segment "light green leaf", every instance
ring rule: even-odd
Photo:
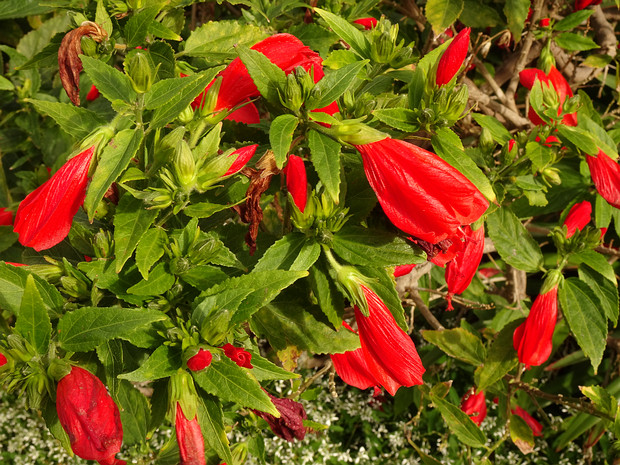
[[[49,344],[52,327],[49,316],[37,289],[34,279],[32,275],[28,275],[22,298],[19,315],[15,325],[15,331],[25,338],[39,354],[46,354],[49,349]]]
[[[113,32],[113,26],[110,18],[105,8],[104,0],[97,0],[97,7],[96,11],[95,22],[98,24],[107,32],[108,36],[111,36]]]
[[[504,7],[504,13],[508,21],[508,26],[517,44],[520,41],[523,29],[528,13],[530,6],[530,0],[506,0]]]
[[[248,350],[253,355],[251,360],[253,367],[252,372],[258,381],[271,380],[296,379],[300,377],[300,375],[289,371],[276,365],[260,355],[256,350]]]
[[[148,281],[142,281],[127,289],[127,293],[136,295],[147,296],[151,296],[162,295],[172,287],[175,282],[175,276],[170,273],[168,267],[167,263],[159,263],[150,273]]]
[[[301,271],[308,270],[318,258],[321,252],[321,248],[314,238],[308,237],[304,234],[299,232],[292,232],[275,242],[264,254],[254,268],[253,272],[280,269],[295,271]]]
[[[463,328],[456,328],[439,331],[431,330],[426,330],[422,331],[422,336],[429,342],[435,345],[450,356],[459,359],[476,366],[483,364],[486,358],[486,350],[480,339],[473,334]]]
[[[308,134],[308,141],[312,163],[319,177],[327,192],[335,203],[338,203],[340,193],[341,171],[340,157],[341,151],[341,147],[340,143],[321,133],[311,129]]]
[[[241,45],[238,50],[239,57],[248,70],[250,75],[260,94],[269,102],[275,104],[279,104],[279,99],[280,91],[286,89],[286,77],[285,72],[267,58],[264,54]]]
[[[0,90],[5,90],[10,91],[14,89],[15,87],[13,83],[9,80],[3,76],[0,76]]]
[[[148,280],[149,272],[150,268],[164,255],[164,247],[167,243],[167,236],[164,230],[160,228],[151,228],[141,238],[136,248],[136,264],[141,274],[145,280]]]
[[[583,35],[568,32],[564,32],[554,37],[555,43],[560,47],[566,50],[573,51],[581,51],[594,49],[600,46],[593,40],[588,37],[582,36]]]
[[[19,18],[23,18],[34,15],[39,15],[51,12],[55,10],[55,7],[53,7],[42,5],[40,0],[5,0],[0,3],[0,20]]]
[[[51,316],[57,318],[64,304],[64,298],[56,288],[43,279],[30,273],[23,268],[10,265],[0,262],[0,304],[0,308],[19,316],[23,296],[29,276],[33,277],[38,294],[42,301],[44,307]]]
[[[308,282],[321,310],[325,315],[334,328],[339,329],[342,323],[344,312],[344,298],[340,291],[338,290],[334,281],[330,276],[325,263],[325,259],[319,259],[309,271]]]
[[[564,138],[573,144],[580,150],[590,155],[596,155],[599,149],[592,136],[590,133],[578,127],[571,127],[560,123],[557,128],[561,138]]]
[[[456,21],[463,10],[464,4],[463,0],[428,0],[426,4],[425,15],[432,27],[435,34],[439,34],[443,32],[452,24]]]
[[[234,463],[224,425],[223,414],[221,403],[218,398],[208,395],[200,395],[198,402],[198,418],[202,433],[208,446],[216,452],[219,458],[229,463]]]
[[[123,444],[130,446],[131,445],[146,442],[147,432],[148,426],[150,422],[150,410],[148,402],[145,396],[128,382],[126,381],[120,383],[120,388],[118,394],[118,401],[123,429]]]
[[[49,116],[68,134],[78,139],[82,139],[89,135],[93,130],[97,129],[106,124],[106,121],[93,111],[73,105],[73,104],[31,99],[23,99],[32,104],[38,112],[44,115]]]
[[[413,132],[418,130],[419,126],[416,121],[416,113],[412,110],[405,108],[386,108],[372,111],[373,115],[382,122],[392,127],[405,132]]]
[[[594,13],[594,9],[583,9],[570,14],[561,20],[556,23],[553,28],[556,31],[568,31],[573,29],[582,23],[590,17]]]
[[[431,393],[430,398],[434,405],[440,412],[448,426],[450,431],[455,434],[458,439],[465,444],[474,447],[484,447],[487,439],[486,436],[467,415],[460,408],[445,400]]]
[[[534,439],[532,430],[525,421],[520,416],[512,414],[510,418],[509,428],[510,430],[510,436],[513,442],[523,454],[531,453],[534,449]]]
[[[368,60],[362,60],[347,65],[333,72],[328,73],[315,85],[312,95],[317,97],[312,98],[305,104],[308,110],[325,107],[338,99],[351,85],[355,81],[357,76],[360,72],[369,62]]]
[[[206,202],[201,202],[194,204],[190,205],[183,210],[183,213],[190,217],[195,218],[208,218],[217,212],[227,210],[233,206],[229,204],[224,205]]]
[[[137,95],[131,84],[131,82],[128,76],[115,68],[97,59],[84,55],[79,55],[85,71],[99,91],[105,98],[112,102],[115,100],[121,100],[127,103],[131,103],[136,99]]]
[[[615,272],[613,267],[603,255],[593,250],[587,250],[575,254],[570,257],[570,264],[574,263],[578,264],[583,263],[594,269],[599,274],[603,276],[615,286],[617,282]]]
[[[495,118],[491,116],[478,113],[472,113],[472,116],[474,119],[480,126],[489,130],[494,140],[499,143],[503,145],[507,143],[512,137],[509,131]]]
[[[210,21],[195,29],[186,40],[184,50],[178,55],[185,55],[206,58],[212,61],[221,61],[235,58],[237,54],[235,47],[239,45],[249,46],[266,37],[265,32],[257,26],[244,24],[234,20],[224,20],[220,21]]]
[[[145,8],[138,13],[133,15],[126,23],[124,30],[127,46],[132,48],[143,45],[150,25],[154,20],[160,9],[159,5]]]
[[[361,31],[344,19],[339,16],[325,10],[318,8],[314,8],[314,11],[319,14],[322,18],[334,32],[348,44],[351,46],[351,49],[358,53],[363,58],[370,58],[370,44],[369,42]]]
[[[124,350],[123,341],[116,339],[114,340],[109,340],[99,345],[96,349],[97,355],[99,360],[103,366],[105,371],[105,383],[110,392],[111,396],[116,400],[120,386],[121,381],[116,377],[126,369],[125,365],[128,363],[126,350]]]
[[[295,116],[290,114],[284,114],[276,117],[272,122],[269,131],[269,139],[275,158],[277,167],[281,169],[286,161],[292,141],[294,132],[299,123],[299,119]]]
[[[177,348],[173,348],[167,345],[161,345],[150,355],[148,359],[141,364],[139,368],[131,372],[118,375],[118,378],[127,380],[133,382],[143,382],[152,381],[170,376],[179,370],[182,366],[181,353]]]

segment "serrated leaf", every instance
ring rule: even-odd
[[[146,382],[168,377],[177,372],[182,366],[181,352],[177,348],[173,348],[167,345],[161,345],[150,355],[148,359],[141,364],[139,368],[131,372],[118,375],[118,378],[133,382]]]
[[[190,217],[195,218],[207,218],[220,211],[227,210],[233,206],[229,204],[224,205],[211,203],[207,202],[203,202],[190,205],[183,210],[183,213]]]
[[[525,421],[519,415],[512,415],[510,418],[509,430],[510,428],[510,436],[513,442],[523,454],[531,453],[534,449],[534,439],[532,430]]]
[[[556,31],[568,31],[573,29],[589,18],[595,11],[592,9],[583,9],[572,13],[556,23],[553,28]]]
[[[509,264],[520,270],[531,272],[535,272],[539,270],[543,263],[543,257],[539,246],[521,222],[508,207],[503,207],[490,214],[487,218],[488,233],[501,257]]]
[[[227,311],[227,312],[232,313],[237,310],[242,301],[251,293],[254,292],[252,288],[241,287],[233,288],[227,286],[228,281],[214,286],[199,296],[194,302],[194,310],[192,314],[192,320],[198,328],[202,329],[207,319],[212,315]]]
[[[280,170],[286,161],[292,141],[294,132],[299,123],[299,119],[295,116],[290,114],[284,114],[276,117],[271,123],[269,131],[269,139],[275,157],[276,165]]]
[[[112,102],[115,100],[121,100],[127,103],[131,103],[136,99],[137,95],[131,84],[131,82],[128,76],[115,68],[106,64],[99,60],[85,55],[79,55],[85,71],[99,91],[105,98]]]
[[[323,260],[319,259],[309,271],[308,282],[321,310],[325,315],[334,328],[339,329],[342,323],[344,312],[344,297],[337,288],[333,279],[330,277]]]
[[[160,228],[152,228],[145,233],[140,240],[136,248],[136,264],[141,274],[145,280],[148,280],[149,272],[150,268],[164,255],[164,247],[167,242],[167,236],[164,230]]]
[[[322,18],[334,32],[348,44],[351,46],[351,49],[358,53],[362,58],[370,58],[370,51],[371,47],[369,42],[361,31],[344,19],[328,11],[318,8],[314,8],[314,11],[319,14]]]
[[[247,69],[260,94],[269,102],[275,104],[279,104],[279,100],[280,90],[284,90],[286,85],[286,76],[284,71],[272,62],[264,54],[241,45],[238,49],[239,57]]]
[[[7,0],[0,2],[0,20],[19,18],[24,18],[28,16],[45,14],[55,10],[55,7],[46,6],[41,4],[40,0]]]
[[[38,112],[50,117],[68,134],[78,139],[83,139],[96,129],[106,124],[106,121],[96,113],[90,110],[76,106],[72,104],[31,99],[23,99],[32,104]]]
[[[128,47],[131,48],[143,45],[150,25],[154,20],[160,8],[159,6],[145,8],[138,13],[133,15],[127,22],[124,29],[124,33],[126,41]]]
[[[463,0],[428,0],[426,4],[425,15],[432,27],[435,34],[439,34],[443,32],[452,24],[456,21],[463,10],[464,6]]]
[[[571,257],[570,262],[584,263],[595,270],[599,274],[604,277],[615,286],[617,282],[614,268],[603,255],[593,250],[588,250],[574,254]]]
[[[170,273],[168,267],[167,263],[159,263],[150,273],[148,281],[142,281],[127,289],[127,293],[136,295],[147,296],[155,296],[164,294],[167,291],[175,284],[175,276]]]
[[[121,381],[116,377],[126,370],[126,353],[123,347],[123,341],[119,340],[109,340],[99,345],[96,350],[98,358],[105,370],[105,384],[109,390],[111,396],[116,400]]]
[[[39,296],[42,300],[42,304],[50,315],[57,318],[64,304],[64,298],[56,288],[43,279],[30,273],[24,269],[1,262],[0,263],[0,304],[0,308],[19,316],[22,299],[27,282],[30,276],[34,279],[35,285]]]
[[[277,241],[268,249],[255,266],[253,272],[280,269],[295,271],[301,271],[308,270],[318,258],[321,252],[321,248],[314,238],[308,237],[304,234],[299,232],[292,232]]]
[[[603,276],[585,263],[578,267],[579,278],[588,285],[599,299],[603,311],[607,318],[613,323],[614,327],[617,325],[619,313],[619,299],[617,286]]]
[[[148,56],[153,62],[153,68],[157,70],[157,81],[176,77],[175,76],[175,65],[176,63],[173,49],[169,43],[162,41],[157,41],[149,46],[148,52]]]
[[[570,142],[574,144],[577,148],[590,155],[596,155],[599,149],[592,137],[590,133],[578,127],[570,127],[563,124],[559,124],[557,129],[561,137],[566,139]]]
[[[195,29],[190,35],[185,42],[185,48],[179,55],[208,58],[209,60],[218,61],[235,58],[237,55],[235,48],[238,45],[244,45],[249,46],[266,37],[262,29],[253,25],[242,24],[234,20],[224,20],[220,21],[210,21]]]
[[[104,149],[100,157],[94,174],[88,188],[83,207],[87,211],[90,221],[92,222],[100,201],[101,201],[110,187],[127,167],[139,148],[144,134],[143,130],[135,129],[126,129],[117,133],[107,146]]]
[[[610,416],[615,417],[618,410],[618,404],[616,399],[602,386],[593,385],[591,386],[581,386],[579,387],[582,393],[589,398],[596,407]]]
[[[218,398],[208,395],[200,395],[198,402],[198,417],[200,426],[207,445],[217,453],[219,458],[229,463],[234,463],[224,425],[223,414],[221,403]]]
[[[20,39],[15,49],[19,53],[30,60],[43,51],[57,33],[63,34],[70,25],[70,19],[68,15],[56,15],[45,21],[37,27],[31,30]]]
[[[373,115],[382,122],[392,127],[405,132],[413,132],[418,130],[419,126],[416,121],[416,113],[412,110],[405,108],[388,108],[384,109],[379,109],[372,112]]]
[[[201,388],[224,401],[233,402],[241,406],[265,412],[280,417],[279,413],[264,390],[249,370],[241,367],[223,355],[220,360],[213,360],[211,364],[207,369],[192,373],[193,378]]]
[[[583,35],[568,32],[564,32],[554,37],[553,39],[558,46],[566,50],[573,51],[581,51],[594,49],[600,47],[597,43],[588,37],[582,36]]]
[[[478,390],[483,390],[494,384],[501,379],[514,368],[519,364],[513,344],[513,335],[516,328],[521,321],[517,321],[510,324],[503,328],[489,347],[484,364],[476,369],[474,378]]]
[[[341,147],[340,143],[321,133],[311,129],[308,134],[308,144],[310,149],[311,159],[313,165],[319,177],[327,192],[335,203],[338,203],[340,193],[341,171],[340,157],[341,151]]]
[[[170,29],[162,24],[156,21],[149,24],[148,33],[156,37],[168,40],[178,41],[182,41],[184,39],[175,32]]]
[[[484,447],[487,439],[486,436],[467,415],[460,408],[445,400],[431,393],[430,398],[434,405],[440,412],[451,432],[454,433],[461,442],[472,447]]]
[[[588,284],[576,278],[569,278],[564,280],[559,289],[559,299],[563,313],[579,345],[589,359],[596,373],[606,347],[607,331],[607,323],[606,318],[600,307],[600,301]]]
[[[506,0],[503,11],[508,21],[508,26],[517,44],[520,41],[525,22],[530,6],[530,0]]]
[[[306,108],[309,110],[326,107],[338,99],[351,85],[355,81],[358,74],[369,62],[368,60],[362,60],[347,65],[335,71],[326,74],[315,86],[312,94],[317,96],[306,103]]]
[[[422,331],[422,336],[429,342],[435,345],[450,356],[459,359],[476,366],[483,364],[486,358],[486,351],[480,339],[473,334],[463,328],[456,328],[439,331],[431,330],[426,330]]]
[[[128,382],[125,381],[120,383],[120,388],[118,394],[118,401],[121,420],[123,428],[123,443],[127,445],[131,445],[145,442],[150,421],[150,410],[148,402],[145,396]]]
[[[65,314],[58,323],[58,337],[61,347],[67,351],[86,352],[93,349],[105,341],[127,335],[136,329],[167,318],[165,314],[156,310],[113,307],[82,307]]]
[[[147,210],[141,200],[135,198],[128,194],[124,194],[121,198],[117,207],[114,219],[114,235],[116,259],[116,273],[120,272],[126,262],[132,254],[143,235],[150,227],[158,215],[158,210]]]
[[[105,8],[104,1],[102,0],[98,0],[97,3],[95,22],[98,24],[107,32],[108,36],[111,36],[113,32],[113,26],[109,16]]]
[[[278,366],[260,355],[257,351],[249,350],[252,355],[252,366],[253,364],[252,372],[258,381],[271,380],[296,379],[300,377],[299,374],[292,372]]]
[[[477,123],[482,127],[487,129],[491,134],[494,140],[502,145],[508,142],[512,137],[509,131],[495,118],[491,116],[478,113],[472,113],[472,116]]]
[[[23,293],[19,314],[15,326],[15,331],[27,340],[37,352],[42,355],[47,353],[49,349],[49,344],[52,327],[48,313],[45,308],[36,286],[34,279],[32,275],[28,275]]]

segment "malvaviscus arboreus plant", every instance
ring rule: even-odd
[[[536,462],[553,457],[563,463],[578,463],[584,456],[613,464],[617,417],[618,298],[619,138],[613,6],[569,2],[466,2],[466,8],[446,9],[433,0],[406,7],[388,2],[281,3],[250,0],[235,4],[88,0],[67,6],[9,0],[0,10],[0,25],[5,23],[0,84],[0,389],[25,402],[67,450],[99,463],[280,463],[279,437],[291,442],[286,463],[301,463],[306,456],[383,464],[419,458],[424,462]],[[500,398],[498,407],[486,409],[485,395]],[[545,428],[537,427],[516,405],[532,413]],[[387,393],[369,401],[369,388]],[[458,302],[456,311],[446,312],[446,300]]]

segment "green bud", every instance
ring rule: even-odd
[[[182,191],[188,193],[192,191],[196,183],[196,166],[193,154],[187,142],[182,139],[177,146],[173,167],[176,179]]]
[[[208,116],[212,115],[217,104],[218,96],[222,80],[222,76],[218,76],[208,90],[202,94],[202,101],[200,107],[199,112],[201,116]],[[221,115],[218,114],[217,119],[221,120],[229,113],[225,111],[220,111]],[[215,124],[220,121],[213,120],[211,123]]]
[[[240,464],[244,464],[246,460],[248,452],[248,447],[247,443],[241,442],[243,443],[238,443],[234,445],[231,452],[232,452],[233,461],[231,465]]]
[[[353,145],[362,145],[382,140],[390,136],[389,135],[364,124],[359,122],[344,121],[340,124],[331,126],[332,133],[343,142]]]
[[[546,167],[540,172],[545,182],[549,184],[560,185],[561,183],[561,179],[559,169],[552,167]]]
[[[47,372],[48,376],[54,380],[58,381],[71,372],[71,365],[65,360],[56,359],[52,359],[48,367]]]
[[[187,271],[191,268],[191,261],[184,257],[177,257],[170,261],[170,269],[171,273],[175,275],[179,275]]]
[[[170,375],[169,388],[169,414],[171,414],[173,419],[176,414],[176,404],[179,403],[186,418],[191,419],[195,418],[197,411],[197,394],[192,377],[186,370],[180,370],[171,376]]]
[[[96,57],[98,54],[97,47],[97,43],[93,39],[88,36],[81,37],[81,49],[83,54],[90,57]]]
[[[153,78],[152,74],[153,74],[149,59],[144,51],[140,50],[136,50],[129,54],[125,62],[125,70],[131,81],[132,86],[137,93],[144,93],[149,91],[151,87]]]
[[[34,273],[38,276],[46,280],[46,281],[53,282],[57,281],[64,275],[64,271],[62,267],[55,265],[50,265],[42,264],[40,265],[30,265],[26,267],[27,270]]]
[[[61,284],[65,293],[75,298],[80,299],[87,299],[90,295],[90,290],[86,284],[80,280],[72,276],[62,276],[60,279]]]
[[[544,294],[548,292],[555,287],[558,287],[562,283],[564,279],[561,270],[558,269],[554,269],[549,271],[542,286],[540,290],[540,294]]]
[[[214,309],[202,322],[200,332],[202,338],[209,344],[213,346],[220,346],[225,339],[228,333],[230,325],[231,313],[228,309]]]
[[[303,103],[302,89],[297,80],[295,73],[289,73],[286,77],[286,82],[284,92],[280,92],[279,97],[282,105],[294,112],[298,111]]]
[[[374,38],[375,39],[371,44],[371,59],[378,63],[388,63],[392,58],[394,54],[394,47],[395,45],[390,34],[387,32],[383,32]]]
[[[397,52],[391,60],[389,64],[391,68],[398,69],[410,65],[418,60],[419,54],[414,47],[414,41],[408,47],[404,47]]]
[[[101,258],[107,258],[111,256],[111,252],[113,249],[112,241],[112,237],[109,231],[99,230],[94,236],[93,245],[95,252],[96,257]]]
[[[487,128],[483,128],[480,135],[479,141],[479,145],[481,149],[485,151],[489,151],[493,150],[496,145],[491,133]]]
[[[190,104],[178,117],[179,121],[183,124],[186,124],[192,121],[194,116],[194,111]]]

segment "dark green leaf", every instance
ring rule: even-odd
[[[145,41],[148,30],[155,17],[159,11],[160,7],[155,6],[145,8],[141,11],[130,18],[125,26],[124,30],[127,46],[131,48],[143,45]]]
[[[111,396],[116,400],[119,392],[121,380],[116,377],[126,370],[127,356],[123,346],[123,341],[119,340],[109,340],[98,346],[96,350],[98,357],[105,370],[106,379],[105,383],[110,392]]]
[[[167,243],[167,236],[164,230],[160,228],[151,228],[142,237],[136,248],[136,264],[141,274],[145,280],[148,280],[149,272],[150,268],[164,255],[164,247]]]
[[[123,444],[128,445],[142,443],[146,442],[147,430],[150,420],[150,411],[148,402],[145,396],[128,382],[126,381],[120,383],[120,388],[118,394],[118,398],[121,420],[123,428]]]
[[[484,0],[465,0],[463,10],[458,20],[466,26],[474,28],[484,28],[497,26],[504,21],[496,9],[489,5],[485,4]]]
[[[456,21],[463,10],[464,4],[463,0],[428,0],[426,4],[425,15],[429,22],[432,26],[435,34],[439,34],[443,32]]]
[[[175,77],[175,65],[176,63],[174,55],[174,50],[169,43],[162,41],[157,41],[149,46],[148,53],[153,62],[153,68],[157,68],[157,81]]]
[[[518,362],[513,344],[513,334],[520,321],[516,321],[503,328],[491,344],[487,352],[487,356],[483,365],[476,369],[474,378],[476,386],[480,390],[486,389],[500,380],[515,367],[517,366]]]
[[[202,433],[209,448],[213,449],[218,454],[219,458],[229,463],[234,463],[224,425],[222,407],[218,398],[208,395],[200,395],[198,402],[198,417]]]
[[[340,158],[341,144],[329,137],[315,130],[310,130],[308,134],[308,141],[312,163],[319,177],[327,192],[334,202],[338,203],[340,192],[341,170]]]
[[[274,243],[264,254],[254,268],[254,272],[261,271],[280,269],[295,271],[301,271],[308,270],[318,258],[321,252],[321,248],[314,238],[306,236],[299,232],[294,232],[288,234]]]
[[[614,327],[617,325],[619,313],[619,299],[617,286],[603,276],[585,263],[578,268],[579,278],[588,285],[599,299],[603,311],[608,319],[613,323]]]
[[[317,96],[311,99],[306,105],[308,110],[312,110],[318,108],[323,108],[337,100],[351,85],[355,80],[358,74],[367,65],[369,60],[362,60],[347,65],[335,71],[326,74],[314,87],[313,94]]]
[[[202,203],[191,204],[182,211],[188,216],[194,218],[207,218],[220,211],[229,209],[232,205],[229,204],[223,205],[206,202],[200,202]]]
[[[118,375],[118,378],[127,380],[133,382],[146,382],[168,377],[175,373],[182,367],[182,363],[180,351],[167,345],[161,345],[150,355],[148,359],[141,364],[139,368],[131,372]]]
[[[583,9],[570,14],[561,20],[556,23],[553,28],[556,31],[568,31],[573,29],[589,18],[595,11],[592,9]]]
[[[566,50],[573,51],[579,51],[590,50],[595,48],[599,48],[599,45],[594,41],[588,37],[582,36],[583,35],[568,32],[564,32],[554,37],[555,43],[560,47]]]
[[[257,351],[249,350],[252,355],[251,361],[253,366],[252,372],[258,381],[271,380],[294,379],[299,378],[301,375],[289,371],[276,365],[260,355]]]
[[[361,31],[344,19],[328,11],[318,8],[314,8],[314,11],[319,14],[322,18],[334,32],[348,44],[349,44],[354,51],[364,58],[370,58],[370,51],[371,47],[369,42]]]
[[[459,359],[476,366],[482,365],[486,358],[486,351],[480,339],[473,334],[463,328],[456,328],[444,330],[426,330],[422,331],[422,336],[429,342],[437,346],[443,351],[450,356]]]
[[[613,266],[611,265],[603,255],[593,250],[586,250],[572,255],[570,261],[571,264],[575,262],[578,264],[583,263],[595,270],[599,274],[603,276],[615,286],[617,282]]]
[[[530,6],[530,0],[506,0],[504,7],[504,13],[508,21],[508,26],[516,42],[520,41],[523,29],[528,13]]]
[[[163,294],[171,288],[175,281],[175,278],[169,271],[167,263],[159,263],[150,273],[148,281],[146,280],[142,281],[127,289],[127,293],[136,295],[149,296],[154,296]]]
[[[294,132],[298,125],[299,120],[296,116],[289,114],[284,114],[276,117],[272,122],[269,131],[269,139],[275,158],[277,167],[281,169],[286,161],[292,141]]]
[[[241,287],[228,287],[229,279],[223,283],[215,286],[201,294],[194,302],[194,310],[191,318],[198,328],[203,328],[205,321],[210,315],[218,313],[222,311],[234,312],[248,295],[253,292],[253,288]]]
[[[17,18],[23,18],[34,15],[39,15],[51,12],[56,8],[44,5],[42,5],[40,0],[5,0],[0,3],[0,20],[3,20]]]
[[[317,301],[320,308],[334,328],[340,328],[343,319],[344,311],[344,297],[337,288],[333,279],[330,277],[323,260],[318,260],[309,271],[310,273],[308,279],[310,287]]]
[[[417,131],[419,127],[416,114],[413,110],[405,108],[386,108],[372,111],[373,115],[382,122],[392,127],[405,132],[412,132]]]
[[[104,63],[100,60],[83,55],[80,58],[84,66],[84,70],[102,95],[110,101],[121,100],[127,103],[131,103],[135,100],[137,95],[132,86],[129,77],[120,71],[111,66]]]
[[[279,104],[280,94],[280,90],[284,90],[286,86],[286,76],[283,70],[269,60],[264,54],[240,45],[238,49],[239,57],[248,70],[250,75],[260,94],[269,102],[275,104]]]
[[[29,276],[33,276],[36,287],[43,304],[52,317],[59,315],[64,303],[64,299],[56,288],[43,279],[30,273],[22,268],[0,262],[0,303],[0,308],[7,310],[15,315],[19,315],[23,295]]]
[[[39,354],[46,354],[49,349],[49,344],[52,327],[49,316],[37,289],[34,279],[32,275],[28,275],[23,293],[19,314],[15,326],[15,331],[25,338]]]
[[[265,34],[262,29],[254,25],[242,24],[240,22],[232,20],[223,20],[219,21],[210,21],[195,29],[186,40],[184,50],[179,54],[206,58],[212,61],[221,61],[227,59],[232,59],[236,57],[237,53],[235,49],[236,45],[244,45],[249,46],[264,38]]]
[[[512,137],[509,131],[495,118],[491,116],[485,115],[478,113],[472,113],[472,116],[474,119],[480,126],[489,130],[494,140],[502,145],[507,143]]]
[[[435,395],[430,394],[430,398],[434,405],[440,412],[448,426],[450,431],[456,435],[461,442],[472,447],[484,447],[486,440],[486,436],[467,415],[460,408],[445,400]]]
[[[96,129],[106,124],[106,121],[93,111],[67,103],[52,102],[41,100],[25,99],[25,101],[32,103],[35,108],[38,112],[50,117],[68,134],[78,139],[83,139]]]
[[[424,91],[426,83],[426,76],[424,70],[420,67],[416,67],[412,74],[412,76],[409,84],[408,97],[408,105],[411,110],[416,109],[420,107],[422,99],[424,95]]]

